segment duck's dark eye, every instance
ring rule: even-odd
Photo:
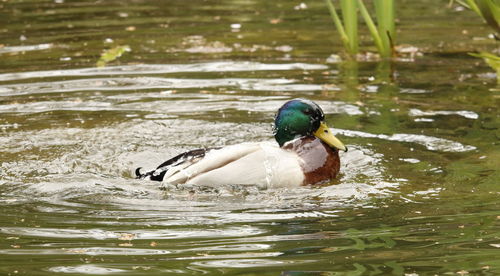
[[[307,115],[311,115],[313,113],[311,109],[306,109],[302,112]]]

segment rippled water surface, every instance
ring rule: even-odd
[[[468,56],[466,52],[495,48],[494,42],[487,38],[489,30],[473,13],[447,7],[448,1],[398,1],[398,41],[421,49],[417,57],[405,56],[390,65],[376,62],[328,63],[328,57],[343,50],[323,2],[257,1],[45,1],[0,1],[0,274],[5,275],[122,275],[226,274],[251,275],[500,275],[500,139],[499,90],[491,70],[479,60]],[[294,97],[310,98],[322,106],[335,133],[350,147],[349,152],[341,154],[342,170],[339,178],[322,187],[260,190],[252,187],[224,186],[217,189],[160,189],[159,183],[133,179],[133,169],[139,166],[151,169],[173,155],[192,148],[221,146],[250,141],[273,141],[271,122],[279,105]],[[126,45],[131,49],[104,67],[95,66],[104,50]],[[370,49],[371,42],[367,39],[361,48]]]

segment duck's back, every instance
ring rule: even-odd
[[[203,158],[192,164],[185,166],[180,165],[178,169],[172,168],[170,172],[167,172],[163,181],[173,184],[181,184],[201,186],[210,186],[215,187],[225,185],[256,185],[262,188],[291,187],[298,187],[304,183],[304,175],[302,171],[301,160],[295,152],[282,149],[273,143],[263,142],[259,143],[246,143],[229,146],[208,152]]]

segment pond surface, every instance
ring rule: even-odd
[[[0,275],[54,275],[77,274],[142,275],[207,274],[267,275],[444,275],[500,275],[500,143],[499,92],[493,72],[482,61],[467,55],[469,51],[495,49],[495,43],[487,38],[489,30],[474,13],[447,7],[448,1],[398,1],[398,42],[418,47],[422,55],[402,57],[390,65],[376,62],[328,63],[327,58],[343,49],[322,1],[215,1],[87,1],[3,0],[0,5]],[[272,141],[272,117],[281,103],[296,97],[312,99],[324,108],[328,123],[351,150],[342,154],[342,175],[327,186],[287,190],[261,190],[236,186],[192,193],[182,189],[159,190],[159,183],[133,179],[133,169],[139,166],[150,168],[187,149],[228,145],[248,141]],[[131,49],[104,67],[95,67],[103,50],[122,46]],[[363,50],[373,50],[372,44],[364,32]]]

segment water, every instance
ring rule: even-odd
[[[228,274],[251,275],[359,275],[381,274],[408,275],[495,275],[500,273],[499,142],[500,137],[499,94],[492,70],[466,52],[496,47],[486,38],[489,31],[472,12],[447,9],[447,1],[399,1],[398,41],[418,47],[424,56],[402,58],[392,65],[392,71],[374,61],[354,65],[325,62],[329,56],[342,50],[322,2],[257,1],[171,1],[167,3],[151,1],[120,2],[12,1],[1,2],[0,34],[0,274],[21,275],[109,274],[113,275]],[[153,168],[169,157],[191,148],[221,146],[250,141],[272,141],[271,124],[275,111],[284,101],[296,97],[310,98],[322,106],[333,131],[351,150],[341,154],[342,168],[340,177],[327,186],[268,190],[227,186],[212,189],[161,189],[158,183],[132,179],[135,167]],[[131,51],[102,68],[95,68],[102,50],[129,44]]]

